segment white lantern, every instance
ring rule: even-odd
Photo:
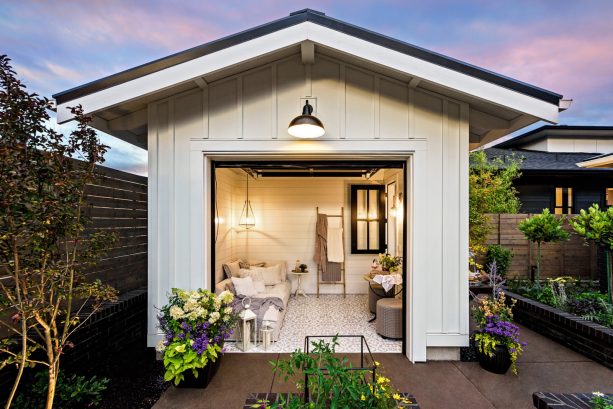
[[[257,316],[253,311],[249,309],[251,300],[249,297],[245,297],[242,302],[244,310],[239,313],[239,318],[238,333],[237,347],[244,352],[250,351],[256,346],[257,340]]]

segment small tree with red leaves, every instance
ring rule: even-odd
[[[96,165],[102,163],[107,147],[101,144],[94,130],[86,126],[90,120],[79,106],[71,109],[78,127],[68,135],[63,135],[51,129],[49,111],[52,107],[51,101],[26,91],[26,87],[18,80],[7,56],[0,57],[0,324],[13,335],[0,342],[0,369],[9,365],[17,366],[17,375],[5,408],[10,407],[25,368],[40,365],[47,367],[49,380],[46,409],[52,408],[63,351],[72,346],[70,336],[108,300],[116,299],[116,290],[98,281],[86,281],[86,273],[108,250],[117,239],[114,234],[86,230],[89,221],[85,214],[85,187],[96,179]]]

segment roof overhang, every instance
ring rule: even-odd
[[[613,154],[606,154],[608,155],[603,155],[592,159],[577,163],[577,166],[584,168],[613,168]]]
[[[112,120],[98,118],[94,126],[137,145],[143,143],[132,130],[146,127],[147,115],[142,103],[180,92],[193,87],[208,76],[222,77],[224,71],[237,70],[288,52],[299,52],[304,43],[313,43],[320,48],[406,75],[416,86],[431,87],[444,94],[448,93],[459,99],[478,101],[485,109],[479,109],[479,104],[471,104],[471,143],[480,145],[540,120],[556,123],[562,100],[559,95],[381,35],[324,16],[320,13],[306,10],[269,24],[231,36],[101,80],[54,95],[57,102],[57,117],[59,124],[72,120],[68,107],[80,104],[88,114],[117,111]],[[501,118],[492,114],[497,108],[517,114]],[[473,120],[476,131],[473,138]]]

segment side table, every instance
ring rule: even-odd
[[[308,297],[302,288],[302,284],[301,279],[302,281],[302,276],[309,274],[308,270],[304,271],[296,270],[292,270],[290,273],[294,275],[298,278],[297,288],[294,294],[295,298],[299,294],[303,295],[304,297]]]

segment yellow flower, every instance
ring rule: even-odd
[[[375,366],[380,366],[380,363],[377,361],[374,362]]]
[[[401,397],[400,396],[398,393],[395,393],[393,396],[394,399],[396,400],[400,400]]]
[[[363,394],[362,394],[360,399],[362,400],[360,401],[365,401],[366,399],[365,395]]]

